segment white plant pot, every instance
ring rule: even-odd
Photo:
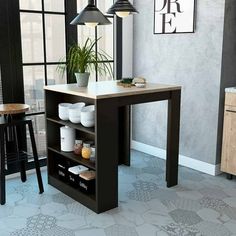
[[[90,74],[91,73],[86,72],[84,73],[75,73],[77,84],[78,87],[86,87],[88,86],[88,82]]]

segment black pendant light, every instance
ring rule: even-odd
[[[117,0],[111,7],[107,12],[109,14],[116,14],[118,16],[123,18],[124,17],[129,16],[127,15],[138,13],[138,12],[128,0]]]
[[[111,23],[102,13],[95,5],[95,4],[94,0],[88,0],[88,4],[76,17],[70,24],[75,25],[84,25],[92,27],[94,27],[98,25],[104,25],[111,24]]]

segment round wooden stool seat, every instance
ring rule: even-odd
[[[0,107],[0,115],[4,115],[17,114],[23,113],[29,110],[29,105],[25,104],[1,104]]]

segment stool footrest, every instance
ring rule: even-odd
[[[28,153],[24,151],[20,151],[19,153],[9,153],[5,155],[5,160],[6,164],[10,164],[22,161],[28,161],[29,158],[32,158],[33,160],[33,155]]]

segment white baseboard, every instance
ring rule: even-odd
[[[221,174],[220,168],[220,164],[216,165],[211,164],[194,159],[186,156],[180,155],[179,158],[179,164],[181,165],[204,173],[215,176]],[[139,142],[132,140],[131,143],[131,148],[135,150],[139,151],[158,157],[162,159],[166,159],[166,150],[155,147]]]

